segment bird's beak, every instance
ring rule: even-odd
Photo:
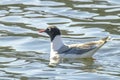
[[[40,29],[39,32],[41,33],[45,32],[45,29]]]

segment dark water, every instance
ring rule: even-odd
[[[120,0],[0,0],[0,80],[120,80]],[[85,59],[73,61],[71,60],[69,61],[65,60],[56,67],[52,68],[48,67],[50,46],[49,39],[45,34],[39,34],[38,29],[47,27],[47,25],[56,25],[61,29],[64,42],[67,44],[76,43],[80,43],[90,41],[97,40],[106,36],[109,35],[113,38],[113,40],[104,45],[93,57],[96,60],[89,59]]]

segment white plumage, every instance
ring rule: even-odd
[[[66,45],[64,44],[60,35],[61,35],[60,30],[56,27],[52,26],[51,28],[51,26],[49,27],[45,30],[41,29],[43,30],[40,30],[40,32],[45,32],[50,36],[51,42],[51,48],[50,57],[50,61],[49,65],[54,65],[60,62],[58,61],[62,58],[89,58],[93,56],[95,52],[107,42],[110,38],[108,37],[101,39],[101,40],[89,42],[81,44],[76,44]]]

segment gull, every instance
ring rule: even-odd
[[[49,65],[53,65],[59,63],[60,59],[63,58],[89,58],[93,56],[97,50],[98,50],[111,38],[108,36],[97,41],[93,41],[84,43],[77,44],[79,43],[75,44],[73,44],[67,45],[63,43],[60,30],[56,27],[57,26],[52,25],[50,26],[49,26],[45,29],[40,29],[39,32],[42,33],[44,32],[48,34],[50,38],[51,44],[50,48],[51,46],[50,57],[50,61]]]

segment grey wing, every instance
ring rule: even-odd
[[[90,47],[92,48],[83,49],[85,48],[81,48],[71,47],[73,48],[69,48],[69,49],[62,52],[62,53],[69,54],[83,54],[92,50],[96,48],[94,47],[95,48]]]
[[[98,40],[100,41],[95,41],[82,44],[75,44],[69,45],[65,45],[59,50],[58,51],[59,54],[65,53],[66,54],[83,54],[87,52],[91,51],[95,49],[97,50],[102,46],[105,44],[105,40]]]

